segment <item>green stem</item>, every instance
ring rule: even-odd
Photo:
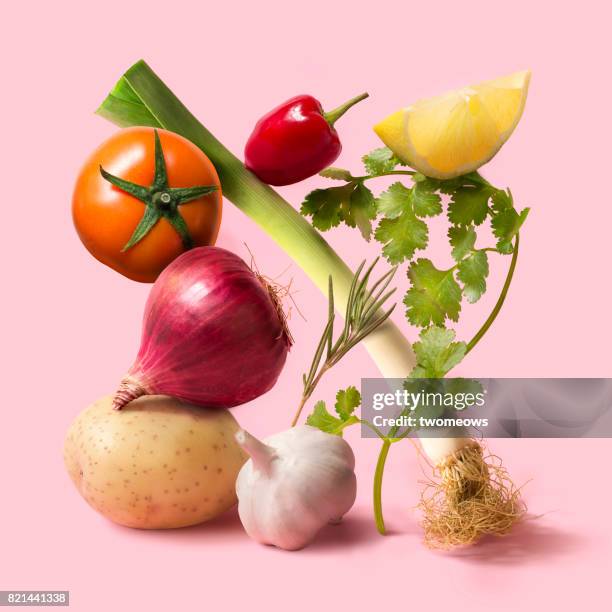
[[[370,95],[366,92],[352,98],[343,104],[332,110],[323,114],[324,117],[329,124],[331,126],[353,106],[368,97]]]
[[[376,427],[373,423],[364,419],[359,418],[356,422],[360,424],[364,425],[367,427],[380,438],[383,440],[386,440],[386,436],[382,433],[380,429]]]
[[[291,427],[295,427],[296,426],[298,422],[306,402],[310,398],[304,395],[303,395],[298,406],[297,410],[291,423]]]
[[[395,170],[389,171],[384,172],[374,175],[365,175],[357,177],[353,177],[352,180],[363,181],[382,177],[400,175],[404,175],[413,176],[415,173],[415,171],[407,170]]]
[[[385,439],[381,447],[376,467],[373,484],[373,505],[376,528],[381,535],[385,535],[386,531],[382,508],[382,483],[385,466],[391,443],[389,439]]]
[[[298,422],[304,407],[306,403],[311,396],[322,377],[331,367],[326,361],[317,375],[303,394],[298,407],[291,424],[291,427],[295,427]]]
[[[519,236],[517,233],[515,240],[512,258],[507,274],[506,278],[499,297],[491,313],[482,326],[467,345],[466,354],[470,352],[482,338],[494,322],[502,307],[506,298],[510,285],[512,281],[517,261],[519,249]]]

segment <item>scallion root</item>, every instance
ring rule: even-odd
[[[436,466],[434,474],[435,480],[429,481],[420,499],[419,507],[423,514],[423,525],[425,533],[425,542],[429,547],[447,549],[457,546],[472,544],[486,534],[501,536],[507,534],[515,524],[525,516],[526,507],[520,496],[520,491],[511,480],[499,457],[487,454],[478,442],[472,441]]]

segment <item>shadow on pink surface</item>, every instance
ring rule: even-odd
[[[475,563],[509,565],[526,563],[544,560],[551,560],[557,557],[574,554],[588,546],[588,540],[585,536],[563,531],[544,523],[546,517],[528,516],[524,522],[516,526],[511,533],[503,537],[486,537],[478,543],[470,547],[446,553],[450,557]]]
[[[336,549],[348,548],[356,545],[363,546],[384,545],[397,536],[422,538],[422,533],[419,526],[411,517],[409,513],[397,507],[388,508],[385,513],[386,535],[382,536],[378,533],[374,520],[371,505],[357,505],[345,516],[339,525],[329,525],[323,528],[313,543],[306,549],[315,553]]]
[[[312,544],[306,550],[313,553],[323,552],[334,549],[347,548],[358,545],[361,547],[380,544],[382,539],[377,532],[371,516],[363,516],[357,513],[351,513],[343,518],[342,522],[336,525],[328,525],[321,530]]]
[[[216,519],[190,527],[164,530],[144,530],[127,528],[108,522],[109,528],[121,532],[122,536],[147,540],[170,541],[174,544],[183,543],[187,545],[218,544],[228,545],[255,544],[245,533],[238,516],[237,507],[233,507]],[[302,553],[323,553],[357,546],[361,547],[385,543],[386,539],[377,532],[370,507],[357,506],[338,524],[325,526],[317,535],[314,541],[304,549]],[[403,514],[390,512],[390,517],[399,528],[389,527],[387,537],[420,535],[419,526],[412,522],[407,522]],[[265,546],[266,550],[278,550],[271,546]]]
[[[546,517],[530,516],[505,537],[486,537],[473,546],[449,551],[428,551],[433,555],[440,555],[452,560],[475,564],[522,565],[540,562],[575,554],[589,547],[589,539],[583,535],[563,531],[545,523]],[[383,537],[377,532],[369,506],[357,506],[338,524],[324,527],[311,544],[301,551],[302,555],[316,555],[338,552],[355,547],[359,548],[388,545],[402,537],[412,539],[411,543],[406,542],[407,548],[413,547],[418,539],[418,546],[426,550],[422,542],[422,531],[417,522],[406,513],[390,509],[387,518],[387,535]],[[166,530],[142,530],[126,528],[109,523],[110,528],[120,531],[128,537],[198,547],[220,545],[227,546],[260,545],[249,539],[245,533],[239,519],[236,506],[216,519],[191,527]],[[261,546],[262,550],[283,554],[285,552],[270,546]]]
[[[207,522],[192,526],[173,529],[159,529],[151,530],[126,527],[107,521],[110,528],[119,531],[124,536],[156,540],[170,540],[174,543],[183,543],[201,546],[203,541],[214,543],[236,541],[242,539],[245,535],[237,513],[237,507],[233,507],[220,516]]]

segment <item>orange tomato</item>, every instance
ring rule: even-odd
[[[142,239],[122,252],[148,208],[141,200],[114,185],[102,176],[101,167],[115,177],[149,188],[155,180],[155,129],[146,127],[133,127],[121,130],[105,142],[89,157],[78,176],[72,202],[73,220],[80,239],[94,257],[130,279],[143,282],[153,282],[165,267],[185,250],[184,241],[168,219],[162,216]],[[222,201],[221,186],[214,166],[205,154],[186,138],[165,130],[157,129],[166,166],[168,187],[216,186],[216,191],[179,205],[177,209],[185,223],[193,246],[213,245],[217,237],[221,219]]]

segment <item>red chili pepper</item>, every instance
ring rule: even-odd
[[[269,112],[258,121],[245,147],[245,165],[264,182],[273,185],[286,185],[298,182],[317,173],[334,162],[341,152],[341,144],[334,124],[350,107],[369,96],[366,92],[325,114],[321,105],[313,96],[303,95],[294,97]]]

